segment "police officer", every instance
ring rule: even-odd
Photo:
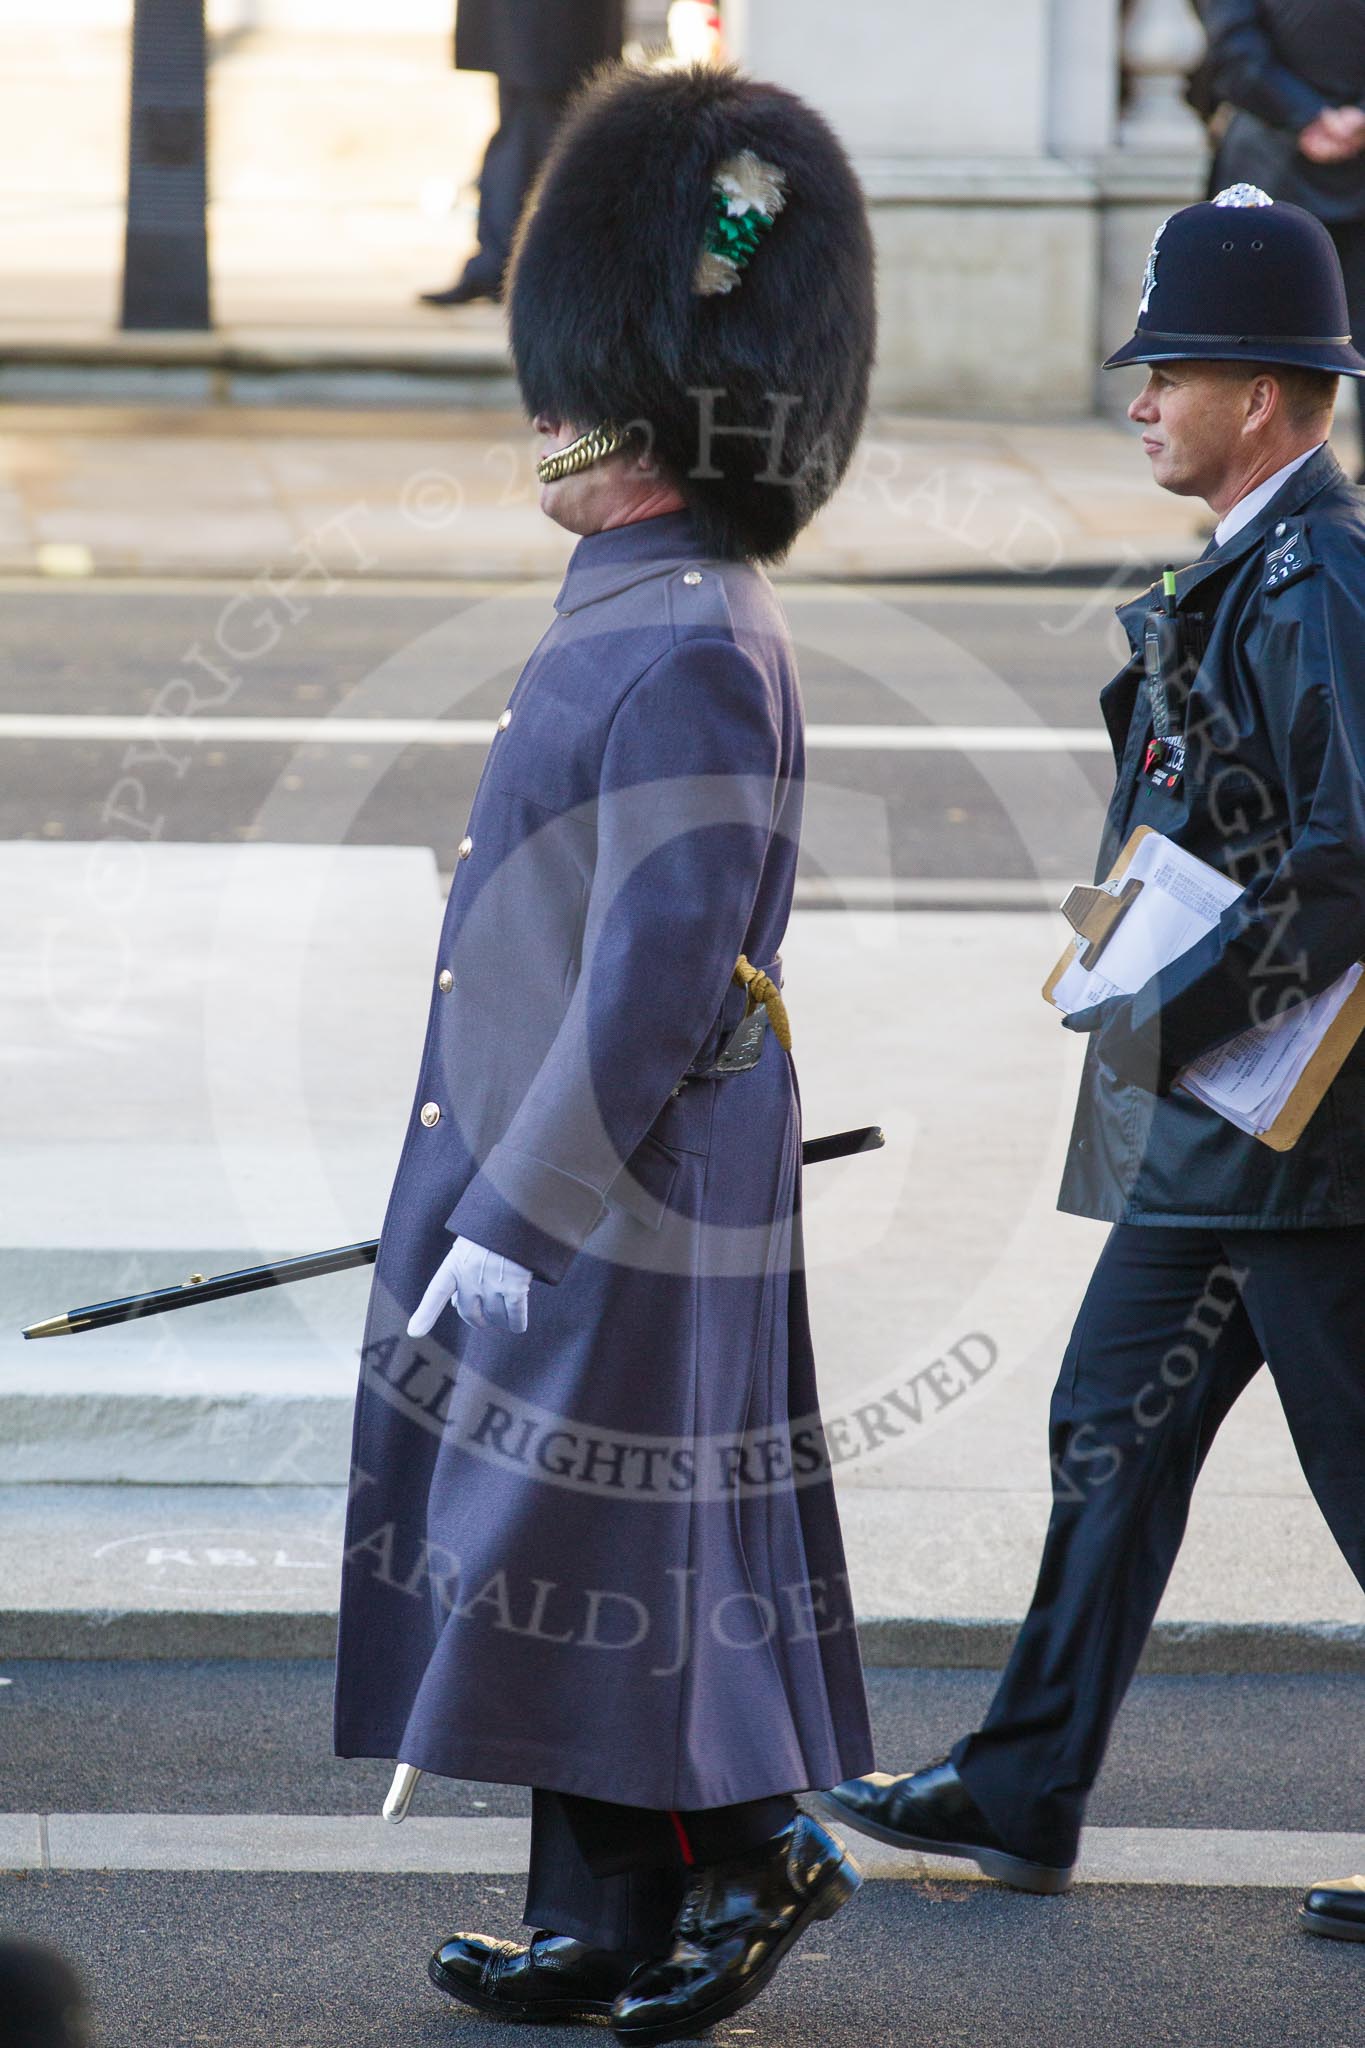
[[[1244,185],[1172,215],[1157,233],[1147,265],[1136,332],[1109,364],[1146,364],[1148,381],[1130,408],[1158,484],[1208,501],[1218,525],[1203,558],[1119,611],[1132,657],[1100,697],[1118,768],[1096,873],[1102,878],[1137,825],[1153,827],[1244,886],[1215,929],[1140,989],[1065,1020],[1090,1036],[1060,1207],[1113,1225],[1071,1336],[1050,1411],[1054,1503],[1035,1596],[985,1721],[937,1766],[842,1784],[825,1804],[844,1821],[911,1849],[972,1857],[987,1874],[1030,1891],[1060,1892],[1071,1883],[1085,1803],[1182,1539],[1192,1488],[1221,1420],[1267,1360],[1308,1481],[1344,1556],[1365,1585],[1365,1041],[1358,1045],[1292,1151],[1271,1150],[1178,1088],[1180,1072],[1202,1053],[1326,988],[1365,953],[1365,502],[1326,447],[1338,375],[1365,376],[1351,341],[1340,266],[1326,228],[1305,212]]]
[[[763,562],[780,558],[839,482],[864,418],[874,334],[871,239],[861,191],[842,148],[821,118],[794,96],[725,69],[601,71],[561,128],[519,235],[508,288],[512,348],[527,407],[543,438],[541,509],[578,538],[551,621],[500,718],[454,867],[412,1113],[378,1248],[362,1353],[341,1602],[335,1722],[337,1752],[533,1789],[526,1942],[461,1931],[440,1944],[428,1972],[442,1993],[494,2015],[530,2020],[608,2016],[623,2041],[695,2034],[756,1996],[807,1924],[842,1907],[860,1879],[843,1846],[793,1800],[873,1763],[834,1496],[822,1449],[800,1250],[800,1113],[779,984],[803,803],[803,728],[793,645]]]

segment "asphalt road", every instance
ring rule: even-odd
[[[751,2048],[1131,2048],[1358,2048],[1365,2036],[1365,1948],[1302,1936],[1293,1923],[1294,1896],[1270,1890],[1093,1887],[1050,1901],[971,1883],[869,1883],[838,1919],[807,1933],[766,1994],[708,2038]],[[520,1939],[520,1891],[515,1881],[483,1878],[166,1872],[112,1875],[63,1873],[44,1880],[0,1878],[0,1921],[67,1946],[94,1985],[98,2048],[461,2048],[490,2043],[545,2048],[609,2036],[494,2022],[444,2002],[425,1980],[425,1957],[445,1935],[464,1927]]]
[[[1315,1940],[1297,1930],[1294,1889],[1090,1884],[1057,1901],[1029,1898],[979,1882],[870,1882],[838,1922],[811,1931],[762,2000],[716,2031],[715,2040],[769,2048],[879,2044],[907,2048],[1351,2048],[1365,2041],[1365,1949]],[[52,1940],[78,1959],[94,1991],[98,2048],[392,2048],[512,2038],[439,1999],[423,1978],[426,1954],[458,1926],[520,1936],[521,1886],[515,1877],[213,1871],[64,1871],[0,1875],[0,1929]],[[339,1763],[329,1755],[330,1666],[322,1663],[17,1663],[4,1666],[0,1700],[0,1808],[11,1810],[372,1813],[389,1777],[385,1764]],[[1356,1831],[1365,1827],[1356,1683],[1332,1677],[1138,1679],[1125,1708],[1090,1817],[1100,1825]],[[929,1760],[983,1712],[994,1681],[987,1672],[875,1671],[868,1675],[880,1756],[891,1767]],[[418,1798],[424,1815],[524,1812],[520,1791],[424,1780]],[[521,2029],[527,2048],[566,2040],[564,2030]]]
[[[320,1660],[0,1663],[0,1779],[0,1811],[374,1813],[392,1772],[387,1763],[337,1760],[330,1754],[331,1665]],[[1125,1704],[1089,1816],[1097,1825],[1365,1832],[1365,1773],[1361,1769],[1360,1683],[1347,1675],[1139,1677]],[[867,1675],[879,1757],[886,1769],[910,1769],[940,1756],[985,1713],[996,1678],[986,1671],[874,1669]],[[425,1814],[518,1814],[530,1810],[518,1789],[433,1779],[423,1779],[417,1810]]]
[[[473,661],[467,636],[500,600],[496,586],[343,586],[330,598],[314,594],[296,619],[231,584],[130,582],[10,587],[0,617],[0,713],[228,716],[496,717],[549,610],[548,593]],[[375,745],[195,738],[162,752],[77,732],[4,739],[10,771],[0,788],[0,836],[79,839],[146,834],[171,841],[251,839],[431,845],[448,871],[482,762],[481,747],[387,746],[376,729]],[[876,585],[823,594],[794,583],[783,590],[798,647],[809,724],[1024,725],[1098,729],[1097,691],[1115,667],[1114,591]],[[1072,877],[1088,869],[1110,772],[1105,754],[1056,748],[1024,753],[890,751],[872,741],[866,749],[811,750],[804,871],[979,882]]]

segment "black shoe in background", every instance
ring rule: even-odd
[[[863,1877],[841,1844],[808,1815],[799,1814],[787,1827],[756,1849],[696,1872],[688,1886],[674,1924],[673,1946],[667,1956],[640,1966],[616,2002],[612,2015],[613,2029],[619,2041],[637,2044],[662,2042],[696,2034],[739,2011],[761,1992],[799,1936],[813,1920],[832,1917],[855,1893]]]
[[[614,2001],[637,1965],[637,1957],[624,1958],[545,1931],[536,1931],[527,1946],[471,1934],[454,1934],[434,1952],[428,1963],[428,1977],[440,1991],[477,2009],[524,2021],[552,2021],[611,2014]]]
[[[1343,1880],[1327,1881],[1315,1885],[1305,1894],[1299,1914],[1300,1923],[1307,1932],[1347,1941],[1365,1942],[1365,1876],[1357,1875]]]
[[[484,300],[500,304],[502,296],[501,286],[496,278],[467,271],[455,283],[445,289],[422,292],[417,295],[419,303],[435,307],[453,307]]]
[[[0,2038],[7,2048],[85,2048],[92,2038],[82,1983],[72,1966],[55,1950],[28,1940],[8,1938],[0,1941]]]
[[[849,1780],[815,1797],[822,1811],[838,1824],[851,1827],[881,1842],[916,1853],[972,1858],[985,1875],[1016,1888],[1043,1895],[1056,1895],[1071,1888],[1074,1864],[1051,1865],[1010,1852],[975,1803],[953,1765],[945,1760],[915,1773],[897,1776],[880,1773]]]

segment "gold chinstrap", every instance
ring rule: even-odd
[[[626,433],[607,423],[601,423],[582,434],[564,447],[540,459],[537,465],[537,478],[544,485],[580,471],[616,452],[626,444],[628,437]]]

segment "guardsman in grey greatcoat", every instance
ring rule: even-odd
[[[335,1719],[337,1752],[533,1789],[527,1945],[455,1935],[431,1959],[433,1982],[467,2004],[521,2019],[609,2014],[623,2041],[659,2041],[698,2031],[754,1997],[807,1923],[838,1910],[859,1880],[843,1849],[792,1798],[871,1766],[865,1702],[813,1374],[801,1260],[799,1106],[780,982],[803,795],[802,721],[792,643],[762,562],[779,558],[840,480],[863,420],[874,333],[870,237],[858,181],[824,121],[791,94],[723,70],[642,71],[600,72],[569,114],[520,228],[509,288],[511,343],[527,407],[544,437],[542,509],[579,536],[547,631],[510,694],[468,818],[441,931],[425,1049],[379,1250],[364,1336],[343,1576]]]
[[[844,1820],[903,1846],[974,1858],[985,1872],[1028,1890],[1056,1892],[1070,1884],[1086,1800],[1182,1539],[1193,1486],[1220,1423],[1264,1361],[1269,1364],[1307,1480],[1344,1556],[1365,1586],[1365,1040],[1359,1041],[1292,1150],[1272,1150],[1177,1086],[1191,1061],[1327,989],[1365,955],[1365,494],[1345,479],[1327,444],[1339,375],[1365,376],[1351,338],[1340,265],[1326,229],[1306,212],[1243,184],[1167,219],[1152,245],[1136,333],[1110,361],[1147,365],[1148,381],[1129,409],[1162,487],[1206,499],[1219,522],[1204,557],[1118,611],[1132,656],[1100,697],[1118,768],[1095,879],[1102,880],[1137,825],[1153,827],[1242,887],[1216,927],[1140,988],[1065,1019],[1090,1037],[1060,1207],[1113,1224],[1067,1349],[1050,1416],[1054,1505],[1033,1603],[983,1726],[928,1770],[840,1785],[825,1803]],[[1365,1925],[1365,1886],[1317,1887],[1304,1923],[1324,1934]]]

